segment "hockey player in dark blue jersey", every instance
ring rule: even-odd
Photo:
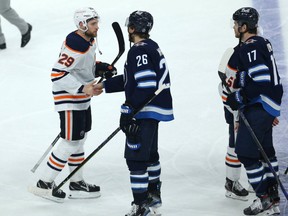
[[[118,75],[95,86],[101,89],[104,87],[106,93],[125,91],[126,101],[121,107],[120,127],[126,135],[125,154],[126,161],[130,172],[130,179],[133,199],[131,211],[125,215],[130,216],[159,215],[156,208],[161,206],[160,188],[161,184],[160,179],[161,168],[159,160],[158,147],[158,123],[161,121],[170,121],[174,119],[172,105],[172,99],[169,87],[165,89],[138,113],[134,116],[135,112],[147,102],[158,88],[164,84],[170,84],[169,70],[168,70],[165,58],[157,43],[149,38],[149,33],[153,25],[153,18],[150,13],[143,11],[135,11],[127,18],[126,25],[128,29],[129,39],[134,45],[130,48],[125,65],[124,75]]]
[[[247,7],[238,9],[233,15],[235,36],[242,42],[239,52],[238,61],[238,70],[235,81],[233,79],[233,86],[241,89],[227,96],[227,104],[234,110],[240,109],[246,117],[275,170],[278,174],[278,162],[273,145],[272,132],[272,125],[280,114],[280,109],[283,90],[274,57],[271,43],[266,39],[257,35],[257,31],[259,15],[254,8]],[[242,119],[240,121],[236,143],[236,151],[238,158],[245,167],[249,181],[256,193],[257,199],[248,207],[244,211],[244,215],[256,215],[264,213],[267,215],[276,215],[280,214],[279,205],[279,200],[277,180],[273,175],[267,164],[263,159],[259,150]]]

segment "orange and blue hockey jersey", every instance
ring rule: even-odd
[[[51,77],[53,84],[52,88],[54,99],[55,109],[56,111],[73,110],[86,110],[90,105],[90,97],[86,96],[81,90],[85,84],[92,82],[95,78],[94,74],[95,68],[96,56],[95,52],[96,48],[96,44],[93,37],[89,42],[75,32],[69,34],[63,44],[61,50],[59,57],[52,70]]]

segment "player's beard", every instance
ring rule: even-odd
[[[240,33],[237,31],[238,32],[234,31],[235,37],[236,38],[240,38]]]
[[[134,34],[130,33],[129,34],[129,41],[133,43],[134,43]]]
[[[85,32],[85,35],[88,37],[93,38],[97,36],[97,32],[94,33],[88,30],[88,31]]]

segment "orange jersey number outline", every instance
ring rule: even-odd
[[[71,57],[64,53],[62,53],[60,58],[58,62],[58,63],[63,64],[68,67],[69,67],[74,63],[75,59],[72,57]]]

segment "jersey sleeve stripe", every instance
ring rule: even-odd
[[[269,71],[269,69],[266,65],[262,64],[260,65],[258,65],[249,69],[248,72],[250,76],[253,76],[254,73],[258,73],[264,71]]]
[[[157,84],[156,81],[145,81],[141,82],[138,82],[137,88],[155,88]]]
[[[53,83],[54,82],[64,77],[70,73],[66,71],[56,70],[58,69],[52,69],[51,75],[51,79]]]
[[[259,75],[261,76],[256,76],[253,78],[252,79],[256,82],[271,82],[271,78],[270,75]]]
[[[237,72],[237,69],[236,69],[232,67],[228,64],[227,63],[227,68],[225,68],[231,71],[236,72]]]
[[[135,72],[134,78],[135,76],[135,80],[142,79],[140,78],[152,77],[156,77],[156,75],[155,71],[147,70],[143,70],[145,71],[140,71],[136,73]]]
[[[226,102],[227,101],[227,97],[223,96],[221,97],[223,102]]]

